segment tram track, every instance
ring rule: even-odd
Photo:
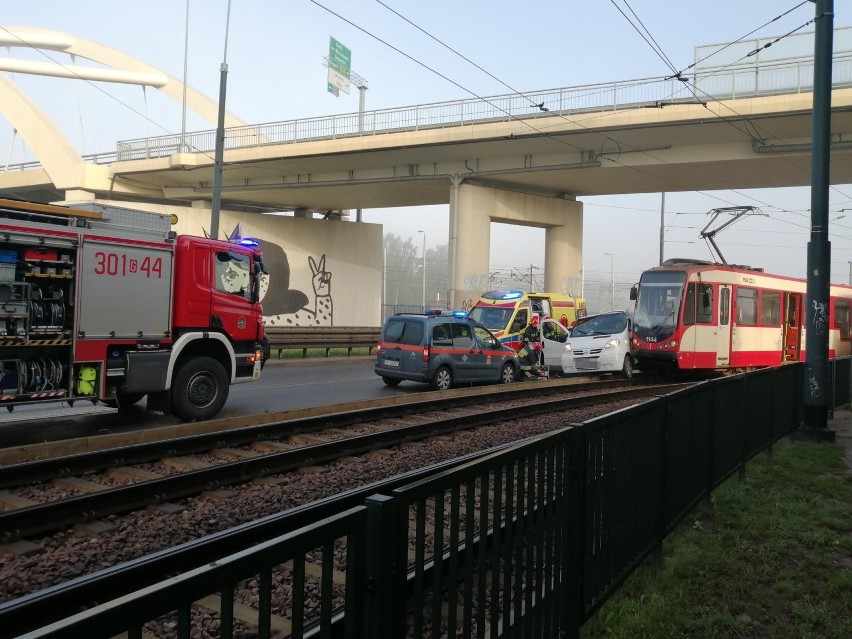
[[[487,412],[498,412],[503,419],[491,425],[483,414],[479,427],[473,423],[469,409],[454,413],[458,430],[427,428],[419,424],[424,405],[385,418],[380,424],[383,430],[396,428],[402,445],[381,444],[382,452],[366,463],[326,463],[323,472],[285,472],[268,485],[250,481],[230,497],[197,497],[187,501],[187,510],[181,513],[139,511],[132,514],[108,517],[117,529],[96,534],[80,528],[37,540],[39,549],[13,557],[0,558],[0,574],[5,584],[0,596],[0,624],[26,628],[35,622],[62,618],[84,607],[204,564],[362,503],[367,496],[387,491],[526,440],[590,417],[633,405],[644,396],[663,395],[684,384],[659,386],[609,382],[585,387],[585,396],[578,396],[578,386],[570,387],[571,396],[546,398],[546,403],[532,388],[545,386],[533,384],[522,393],[542,410],[520,404],[511,411],[489,399],[475,398],[477,403],[492,403]],[[234,612],[234,624],[251,633],[257,609],[252,602],[253,584],[247,583],[234,591],[235,602],[243,601]],[[304,567],[308,575],[307,606],[318,596],[317,586],[329,577],[309,577],[329,569],[321,552]],[[191,615],[205,623],[219,615],[211,613],[211,601],[201,601]],[[336,440],[321,445],[347,443],[338,423],[324,431]],[[293,566],[281,565],[273,571],[275,580],[292,580]],[[164,619],[147,629],[157,637],[170,628],[174,620]],[[283,609],[275,623],[286,629],[291,621]],[[333,568],[336,577],[345,567],[335,552]],[[274,595],[286,609],[290,597],[285,592]],[[418,425],[425,431],[419,438],[405,440]],[[353,428],[363,429],[372,427],[359,417]],[[308,439],[321,434],[302,433]],[[612,393],[601,392],[606,385]]]
[[[216,433],[199,435],[0,467],[0,499],[7,507],[0,514],[0,540],[8,543],[82,524],[91,525],[101,518],[150,507],[168,508],[168,503],[251,481],[274,482],[276,475],[337,460],[489,424],[579,408],[606,401],[660,394],[683,385],[627,385],[609,382],[621,389],[603,390],[599,385],[576,385],[559,389],[530,387],[520,392],[500,393],[484,402],[482,395],[432,400],[429,413],[424,415],[422,405],[400,405],[293,420]],[[53,501],[34,503],[27,496],[44,492],[44,486],[59,486]],[[173,471],[161,477],[143,465],[164,459]],[[92,479],[108,474],[110,479],[100,484]],[[412,424],[391,423],[402,418],[412,420]],[[28,485],[32,487],[15,492],[11,489]],[[345,427],[356,427],[355,432],[347,432]],[[207,452],[201,462],[196,456]],[[470,409],[471,401],[481,405]]]

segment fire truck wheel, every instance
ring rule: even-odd
[[[172,406],[174,414],[186,421],[209,419],[219,412],[227,400],[229,388],[229,381],[223,366],[215,359],[208,357],[199,357],[187,361],[175,375],[172,386]]]
[[[116,392],[116,399],[103,401],[107,406],[121,410],[125,410],[137,403],[144,397],[144,393],[128,393]]]

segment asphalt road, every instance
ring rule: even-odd
[[[270,360],[259,379],[254,382],[230,386],[229,399],[218,417],[227,417],[335,404],[402,394],[415,394],[428,390],[427,385],[405,382],[395,388],[387,387],[373,371],[374,357],[340,358],[296,360]],[[93,406],[89,401],[77,401],[73,407],[58,403],[35,406],[19,406],[12,413],[0,412],[0,445],[7,447],[48,440],[83,436],[180,423],[177,418],[151,415],[146,412],[144,400],[124,413],[101,405]]]

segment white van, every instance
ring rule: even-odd
[[[632,378],[635,363],[630,352],[630,345],[632,322],[628,314],[620,311],[580,318],[571,329],[566,329],[556,321],[547,319],[542,322],[541,333],[545,364],[553,372],[566,374],[579,373],[620,373],[626,378]]]

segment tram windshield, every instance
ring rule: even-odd
[[[634,329],[640,336],[644,336],[664,332],[670,335],[676,326],[678,313],[686,279],[686,273],[675,271],[649,271],[642,274],[640,282],[634,317]]]

